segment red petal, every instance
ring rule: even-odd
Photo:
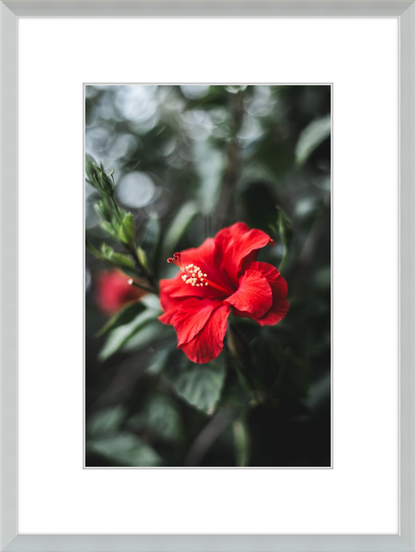
[[[217,264],[220,260],[233,282],[237,282],[240,273],[243,267],[244,261],[253,261],[255,256],[254,252],[274,242],[269,236],[260,230],[256,229],[250,230],[248,226],[244,223],[237,223],[220,231],[215,238]]]
[[[275,267],[267,263],[261,262],[254,262],[249,265],[249,269],[259,271],[262,275],[266,277],[270,284],[275,283],[275,288],[274,293],[278,295],[279,297],[286,298],[288,290],[288,287],[285,279]]]
[[[217,263],[216,256],[217,251],[214,238],[207,238],[200,247],[186,250],[182,252],[182,261],[184,266],[191,263],[200,267],[203,273],[207,273],[207,279],[223,286],[223,287],[227,287],[228,278],[226,273],[222,270],[221,263]],[[230,289],[230,293],[235,290]],[[218,291],[216,291],[216,295],[218,295]]]
[[[177,332],[178,342],[178,346],[188,343],[198,333],[202,330],[213,312],[222,302],[206,299],[188,298],[181,302],[180,306],[172,309],[159,317],[160,321],[166,324],[172,324]]]
[[[228,305],[220,305],[212,314],[208,321],[200,332],[189,342],[180,347],[191,361],[197,363],[207,363],[214,359],[219,355],[223,348],[223,341],[225,336],[227,325],[227,321],[230,310]]]
[[[288,313],[289,309],[289,304],[287,300],[281,296],[282,287],[286,287],[287,291],[287,285],[285,281],[281,275],[281,279],[279,283],[270,283],[273,295],[273,303],[271,308],[263,317],[254,319],[261,325],[274,325],[281,321]],[[281,285],[281,282],[284,282],[285,286]]]
[[[247,312],[257,317],[263,316],[272,307],[272,291],[269,283],[265,277],[259,271],[247,270],[239,280],[239,286],[236,292],[225,301],[241,311]]]
[[[207,294],[204,288],[202,288],[185,284],[181,277],[183,273],[181,271],[173,278],[160,280],[160,299],[163,310],[167,311],[173,307],[181,304],[184,298],[191,297],[198,297],[202,298],[208,295]]]
[[[182,251],[182,257],[181,259],[183,264],[186,265],[191,263],[196,264],[204,271],[206,271],[206,268],[210,268],[214,263],[215,247],[215,243],[213,238],[208,238],[197,248],[192,248]]]
[[[182,299],[186,297],[213,298],[224,298],[225,294],[210,286],[198,287],[185,284],[182,278],[183,273],[178,268],[178,273],[174,278],[168,279],[164,279],[160,281],[160,299],[162,308],[166,311],[178,304],[178,299]],[[207,238],[200,247],[188,249],[182,252],[182,263],[185,266],[191,263],[200,267],[203,272],[208,274],[209,280],[224,285],[222,276],[220,272],[220,266],[215,261],[215,244],[213,238]],[[230,290],[230,294],[234,290]]]
[[[276,281],[280,277],[280,273],[275,267],[268,263],[262,262],[256,262],[251,263],[248,268],[248,269],[252,270],[256,270],[260,272],[270,281]]]
[[[289,310],[289,304],[286,299],[288,288],[286,281],[276,268],[267,263],[258,262],[252,262],[249,266],[250,271],[254,270],[259,272],[267,279],[272,291],[272,304],[270,310],[260,317],[255,315],[251,315],[243,311],[234,311],[235,315],[249,317],[255,320],[261,325],[275,325],[285,317]]]

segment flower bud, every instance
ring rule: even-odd
[[[122,308],[129,302],[136,301],[146,293],[146,292],[128,283],[130,278],[119,270],[104,271],[98,276],[97,285],[96,301],[98,306],[103,313],[107,315],[112,315]]]

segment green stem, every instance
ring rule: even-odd
[[[111,196],[111,198],[114,208],[116,214],[119,220],[120,224],[124,223],[120,212],[119,207],[117,203],[114,198],[114,192]]]
[[[148,287],[138,283],[135,281],[131,279],[130,279],[128,283],[133,286],[141,289],[148,292],[152,293],[157,294],[157,290],[153,288]]]
[[[157,294],[158,292],[156,283],[150,272],[147,269],[141,262],[138,255],[136,245],[133,247],[127,244],[124,244],[126,250],[133,258],[139,273],[139,276],[144,276],[148,281],[150,285],[153,289],[151,291]],[[120,224],[124,223],[117,203],[114,198],[114,193],[111,197],[115,210],[117,216],[119,220]]]
[[[151,287],[155,290],[154,293],[158,294],[158,288],[157,284],[155,280],[149,271],[144,267],[140,261],[136,248],[133,249],[135,250],[131,252],[137,267],[142,271],[144,275]]]
[[[142,289],[153,293],[158,294],[158,288],[157,283],[152,275],[143,264],[142,264],[138,255],[135,240],[133,244],[129,244],[123,243],[124,248],[132,257],[136,266],[137,272],[139,277],[145,278],[150,285],[149,287],[139,284],[135,283],[136,287],[140,287]],[[108,195],[111,201],[112,206],[112,210],[121,226],[123,225],[123,218],[121,214],[120,209],[117,202],[115,198],[114,187],[114,180],[112,175],[110,175],[113,182],[113,189]],[[101,168],[102,172],[103,170],[102,166]]]
[[[236,455],[237,465],[241,467],[247,466],[249,462],[249,437],[245,421],[243,416],[239,419],[235,420],[233,423],[233,428],[235,451]]]
[[[228,349],[232,356],[233,364],[237,374],[240,384],[242,387],[256,404],[257,402],[256,392],[249,378],[242,372],[241,366],[243,366],[248,354],[244,340],[236,326],[232,323],[230,323],[227,334],[227,341]]]
[[[279,272],[282,272],[286,264],[287,259],[288,255],[288,248],[285,244],[284,246],[284,250],[281,262],[280,261],[279,269],[278,267]]]
[[[251,387],[247,379],[244,375],[240,368],[238,359],[234,359],[233,365],[235,369],[240,383],[242,387],[252,398],[254,400],[256,399],[254,391]]]

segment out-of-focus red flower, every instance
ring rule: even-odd
[[[230,309],[237,316],[252,318],[261,325],[274,325],[287,315],[289,308],[287,300],[287,283],[279,271],[270,264],[256,261],[258,250],[274,242],[268,235],[257,229],[249,229],[246,224],[240,222],[222,230],[213,238],[206,239],[200,247],[177,253],[167,261],[175,264],[181,269],[173,279],[160,280],[160,299],[164,314],[159,318],[163,323],[173,325],[177,333],[178,345],[190,360],[197,363],[206,363],[216,358],[222,350]]]
[[[146,292],[128,283],[130,278],[122,272],[118,270],[111,270],[100,274],[97,280],[97,293],[96,300],[101,311],[107,315],[112,315],[128,303],[139,299]]]

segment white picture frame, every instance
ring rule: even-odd
[[[1,478],[2,516],[1,550],[10,551],[37,550],[41,551],[64,550],[156,550],[217,551],[340,550],[383,551],[416,550],[415,484],[415,310],[415,184],[416,108],[415,80],[416,70],[415,41],[416,3],[412,2],[176,2],[19,2],[1,2],[1,113],[2,257],[2,301],[1,306],[2,358],[1,441],[2,474]],[[397,535],[57,535],[30,535],[18,533],[17,444],[17,174],[17,21],[19,17],[55,16],[64,17],[103,16],[183,16],[215,17],[238,16],[246,17],[273,16],[309,17],[393,16],[399,19],[399,100],[400,114],[399,149],[400,235],[399,282],[400,371],[399,378],[400,423],[399,429],[399,531]]]

